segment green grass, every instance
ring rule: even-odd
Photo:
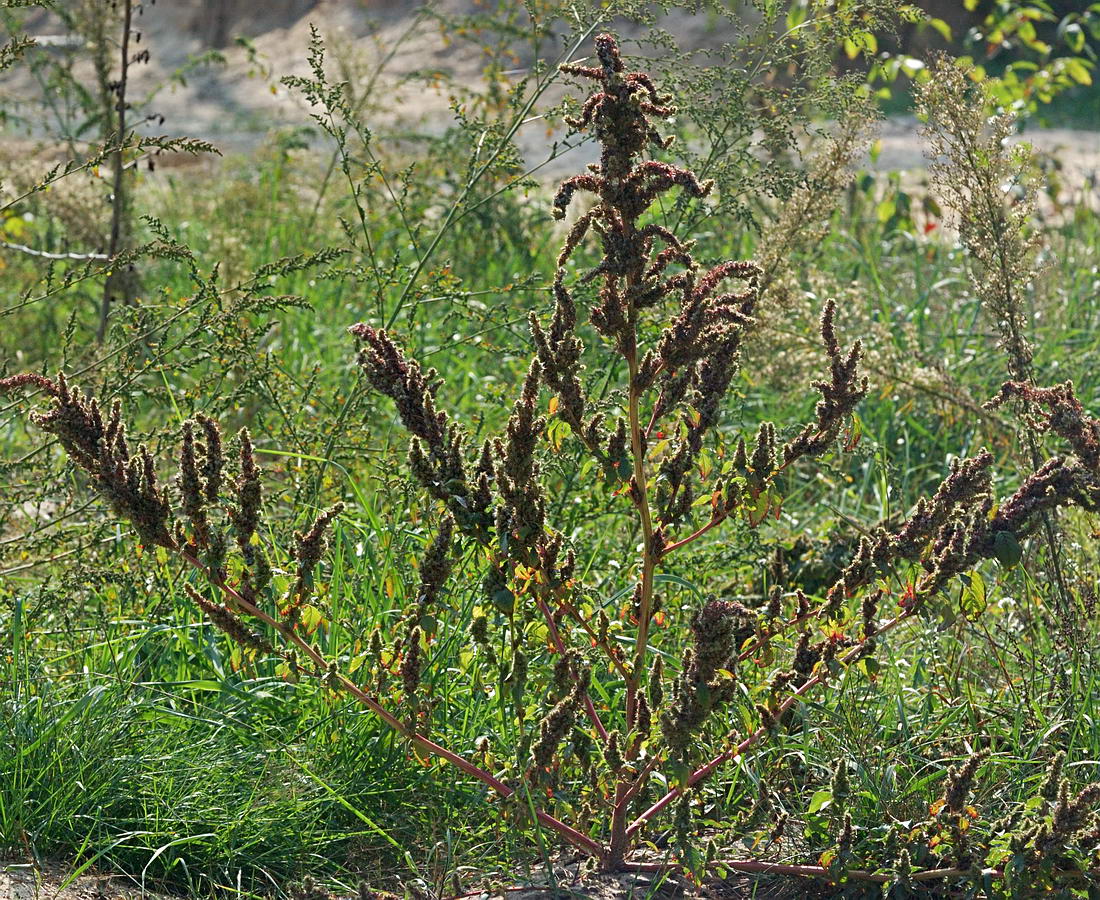
[[[6,672],[0,751],[0,831],[10,852],[69,859],[146,878],[151,883],[199,894],[218,889],[268,894],[311,872],[386,880],[418,878],[441,848],[457,844],[465,859],[476,858],[486,845],[508,846],[509,837],[484,819],[483,791],[416,764],[402,745],[354,706],[333,701],[309,684],[290,686],[262,662],[251,675],[233,671],[233,662],[221,638],[201,622],[170,580],[158,580],[151,593],[159,602],[142,616],[88,615],[86,628],[23,632],[22,623]],[[338,541],[333,594],[360,584],[372,566]],[[457,722],[453,743],[471,745],[479,722]],[[359,605],[346,612],[354,621],[383,614]],[[119,606],[135,606],[137,598],[125,589]],[[330,607],[335,618],[344,612],[335,600]]]

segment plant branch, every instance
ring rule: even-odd
[[[567,650],[563,642],[551,611],[542,597],[537,597],[537,604],[546,622],[551,639],[557,653],[564,658],[566,656]],[[583,702],[587,714],[599,734],[602,741],[607,741],[608,733],[599,715],[588,692],[584,691]],[[570,666],[570,673],[573,680],[577,682],[577,672]]]
[[[336,678],[341,687],[372,712],[388,726],[420,749],[449,763],[485,784],[502,797],[508,798],[515,794],[515,790],[471,762],[412,730],[386,709],[367,691],[343,674],[337,673]],[[197,559],[185,550],[175,547],[175,552],[185,561],[205,576],[206,580],[219,589],[242,611],[276,630],[284,639],[302,652],[322,670],[329,671],[329,661],[310,643],[293,630],[250,601],[223,580],[217,578]],[[540,810],[537,814],[539,822],[559,834],[570,843],[591,855],[601,855],[602,849],[598,843],[555,817]]]
[[[628,830],[628,834],[633,834],[645,826],[647,822],[681,795],[686,788],[692,787],[708,777],[723,764],[739,756],[766,737],[770,729],[762,724],[758,729],[732,748],[725,751],[691,773],[684,785],[671,789],[633,822]],[[828,670],[823,668],[791,694],[779,705],[774,714],[777,718],[800,702],[805,695],[828,678]],[[914,615],[918,607],[912,607],[878,627],[874,637],[894,629]],[[838,660],[842,663],[854,661],[863,651],[870,638],[864,638]]]
[[[640,393],[636,384],[638,371],[636,351],[633,347],[627,358],[629,374],[628,421],[633,461],[633,482],[631,486],[631,495],[637,506],[642,532],[643,547],[641,585],[641,592],[638,605],[638,630],[633,668],[628,686],[628,720],[631,720],[635,708],[637,691],[645,665],[653,598],[654,572],[658,558],[653,545],[654,531],[649,503],[647,477],[645,462],[645,445],[640,418]]]
[[[133,7],[133,0],[123,0],[123,19],[120,56],[120,75],[115,91],[117,98],[116,139],[117,148],[112,154],[111,159],[113,172],[110,233],[107,255],[113,262],[123,247],[123,229],[128,211],[128,204],[124,182],[125,168],[122,150],[126,129],[126,95],[130,62],[129,53]],[[96,340],[101,344],[105,339],[110,311],[115,292],[121,283],[125,302],[130,302],[129,283],[118,273],[117,268],[109,272],[105,281]]]

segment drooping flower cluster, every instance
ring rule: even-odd
[[[821,317],[821,337],[830,361],[830,382],[817,381],[812,385],[823,394],[815,409],[816,422],[806,425],[796,438],[783,447],[784,466],[804,456],[818,456],[834,443],[841,429],[868,390],[867,378],[859,376],[858,367],[862,351],[862,344],[857,340],[847,353],[843,354],[836,334],[834,321],[836,310],[836,301],[828,300]]]
[[[39,375],[19,375],[0,380],[0,393],[33,386],[52,399],[49,410],[31,415],[36,424],[56,437],[74,463],[90,477],[93,485],[120,518],[131,524],[142,543],[178,553],[203,572],[213,587],[228,587],[227,558],[231,531],[244,563],[230,603],[213,602],[189,583],[184,588],[212,623],[245,649],[262,654],[276,651],[268,637],[244,624],[241,604],[249,604],[267,623],[292,632],[311,593],[313,571],[325,552],[325,533],[342,508],[339,504],[321,514],[306,531],[298,535],[296,552],[297,577],[289,593],[274,605],[282,618],[275,620],[259,609],[271,581],[271,567],[256,540],[262,505],[259,467],[255,463],[252,442],[246,430],[239,432],[239,476],[226,484],[223,441],[217,422],[201,414],[182,423],[174,492],[158,480],[156,461],[144,444],[132,449],[117,401],[105,419],[96,400],[70,388],[63,374],[55,380]],[[223,505],[222,492],[228,486],[232,499]]]
[[[32,414],[32,420],[43,430],[54,435],[76,465],[89,475],[116,514],[132,523],[142,542],[150,546],[173,547],[171,505],[166,489],[158,483],[153,459],[146,445],[131,449],[121,417],[121,405],[116,400],[105,420],[98,401],[71,390],[63,374],[55,381],[41,375],[23,374],[0,380],[0,390],[5,392],[27,387],[38,388],[53,400],[50,410]]]
[[[491,457],[483,453],[482,462],[472,473],[465,459],[465,433],[451,422],[446,412],[437,408],[435,395],[440,383],[435,370],[423,371],[418,363],[404,354],[387,333],[360,323],[349,330],[360,342],[359,363],[373,389],[393,399],[403,425],[412,437],[409,452],[409,466],[415,477],[430,495],[446,504],[459,525],[465,529],[484,529],[493,522],[490,506]]]
[[[718,677],[719,671],[725,668],[742,642],[754,633],[754,616],[736,601],[711,600],[695,613],[691,622],[691,643],[685,653],[679,676],[675,684],[669,706],[661,717],[662,734],[671,754],[680,759],[711,711],[731,700],[736,690],[736,682],[729,676]]]
[[[1009,381],[1003,384],[997,396],[986,405],[990,408],[996,408],[1014,397],[1027,401],[1031,411],[1039,414],[1041,427],[1055,433],[1069,444],[1086,468],[1096,471],[1100,468],[1100,420],[1089,417],[1075,394],[1072,383],[1068,382],[1048,388],[1038,388],[1024,382]]]

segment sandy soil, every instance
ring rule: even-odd
[[[809,882],[781,882],[761,883],[748,878],[732,878],[701,889],[678,883],[671,884],[648,875],[593,876],[579,877],[576,865],[555,865],[556,888],[516,886],[500,893],[463,893],[464,900],[632,900],[676,900],[696,897],[711,900],[791,900],[831,896],[828,891]],[[168,896],[143,887],[139,880],[119,875],[85,874],[74,876],[70,868],[55,864],[39,867],[28,864],[0,861],[0,900],[138,900],[142,898],[169,900]],[[327,895],[320,890],[298,891],[291,889],[291,896],[320,900]],[[377,893],[376,900],[398,900],[393,894]],[[345,900],[329,895],[326,900]]]
[[[141,883],[119,875],[84,874],[74,877],[67,867],[54,865],[38,868],[28,864],[0,862],[0,900],[133,900],[163,897],[147,889],[143,891]]]

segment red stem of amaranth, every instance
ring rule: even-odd
[[[387,710],[368,692],[342,674],[337,674],[341,687],[374,713],[386,724],[419,748],[450,763],[469,775],[483,782],[502,797],[509,798],[516,791],[489,773],[455,753],[413,731]],[[208,569],[196,558],[184,550],[177,548],[176,552],[188,563],[202,573],[208,581],[222,591],[240,610],[272,627],[322,669],[328,669],[328,662],[322,654],[306,640],[247,599],[225,582],[212,578]],[[599,843],[551,815],[542,811],[535,811],[539,822],[559,834],[568,842],[593,856],[603,856],[603,849]]]
[[[691,787],[708,777],[723,764],[739,756],[766,736],[768,729],[761,727],[747,738],[694,771],[683,786],[672,789],[644,812],[627,828],[619,826],[619,841],[607,847],[544,811],[536,810],[537,821],[579,849],[612,865],[635,871],[668,871],[669,864],[626,863],[622,857],[630,839],[656,815],[683,793],[684,787]],[[444,760],[488,786],[505,799],[516,791],[468,760],[410,729],[380,704],[374,696],[342,674],[337,674],[341,687],[374,713],[387,725],[420,749]],[[299,649],[320,668],[328,669],[328,661],[314,646],[223,581],[215,579],[207,568],[187,551],[177,547],[175,552],[229,598],[238,609],[273,628],[287,641]],[[790,865],[751,860],[721,863],[726,869],[748,873],[779,874],[830,879],[834,875],[822,867]],[[656,762],[652,759],[632,785],[624,778],[616,788],[613,822],[625,822],[625,810]],[[776,718],[795,706],[809,691],[826,680],[827,674],[823,671],[808,680],[777,708]],[[875,637],[896,628],[916,613],[917,607],[910,607],[876,629]],[[915,880],[929,880],[966,874],[953,868],[914,873]],[[886,877],[860,870],[844,872],[847,877],[859,880],[880,881]],[[866,638],[840,658],[841,663],[855,661],[865,645]]]
[[[626,714],[628,726],[633,728],[638,710],[637,700],[646,660],[652,605],[654,574],[657,561],[653,546],[653,527],[648,495],[644,439],[640,414],[640,396],[636,384],[638,368],[636,347],[631,346],[626,354],[629,381],[628,398],[628,417],[633,465],[631,495],[639,514],[642,531],[643,549],[641,564],[641,591],[638,607],[638,628],[633,665],[626,683]],[[621,776],[617,781],[613,803],[610,842],[605,858],[607,869],[621,868],[628,850],[630,834],[627,828],[628,803],[635,792],[627,776]],[[627,748],[628,757],[633,755],[633,749]]]
[[[547,623],[549,633],[556,652],[563,657],[567,651],[551,612],[544,599],[538,596],[537,604]],[[590,696],[586,691],[583,700],[586,713],[596,729],[602,741],[607,741],[608,733],[599,715]]]
[[[709,776],[722,764],[737,757],[763,739],[768,734],[768,728],[761,726],[741,742],[719,755],[691,773],[686,783],[669,791],[636,819],[627,830],[628,835],[633,835],[645,826],[647,822],[682,794],[686,788],[690,788]],[[779,706],[775,712],[776,719],[801,701],[802,697],[828,677],[826,671],[822,671],[808,680]],[[911,607],[876,629],[875,637],[893,629],[916,613],[916,607]],[[842,663],[854,661],[862,651],[866,642],[866,637],[839,659]]]

